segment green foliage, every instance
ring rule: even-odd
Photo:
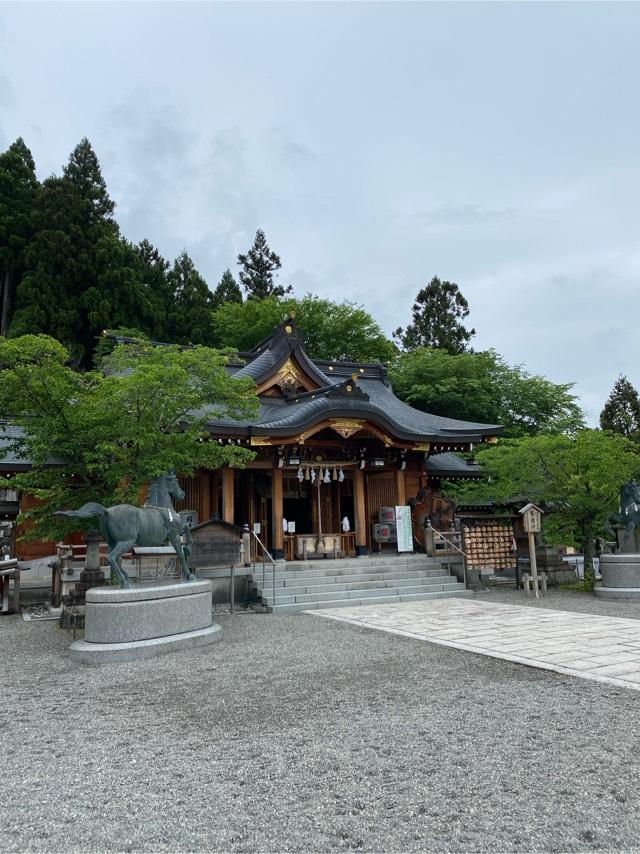
[[[17,284],[22,275],[25,262],[25,251],[33,231],[32,218],[38,187],[33,158],[23,139],[19,137],[6,152],[0,154],[0,334],[6,334]]]
[[[94,360],[94,368],[100,370],[103,363],[103,359],[108,355],[110,355],[119,343],[128,343],[133,340],[144,339],[145,335],[140,329],[132,327],[119,327],[115,328],[105,328],[96,345],[93,358]]]
[[[456,284],[433,277],[429,284],[418,292],[412,308],[413,322],[404,329],[399,328],[394,332],[394,336],[405,350],[413,350],[418,347],[426,347],[443,349],[452,354],[463,352],[466,348],[468,342],[475,333],[475,329],[467,330],[461,322],[469,315],[468,303]]]
[[[267,337],[282,320],[286,314],[286,303],[275,297],[268,297],[262,300],[247,300],[243,303],[225,302],[212,314],[212,324],[215,331],[215,344],[219,347],[230,347],[242,351],[248,351]]]
[[[286,288],[274,283],[277,272],[281,267],[281,261],[278,255],[270,249],[264,232],[259,229],[256,233],[253,245],[246,254],[239,254],[237,259],[240,266],[239,277],[241,283],[244,288],[247,299],[264,299],[268,297],[282,297],[292,291],[291,285]]]
[[[615,383],[611,393],[600,415],[600,425],[602,429],[618,433],[637,442],[640,441],[640,398],[636,389],[622,374]]]
[[[168,320],[168,339],[173,342],[212,345],[214,341],[211,313],[213,297],[204,279],[195,268],[194,262],[184,250],[178,257],[168,275],[167,279],[173,298]]]
[[[104,323],[104,314],[125,298],[123,292],[131,285],[131,275],[128,269],[129,257],[124,250],[115,258],[113,254],[121,249],[117,226],[111,217],[114,205],[108,196],[96,158],[87,140],[83,140],[73,152],[61,178],[51,177],[43,183],[37,197],[33,218],[34,234],[25,253],[25,273],[17,288],[15,313],[9,330],[12,337],[37,332],[47,333],[68,344],[73,349],[74,359],[88,366],[95,339]],[[114,296],[104,293],[115,282],[122,292]],[[117,269],[124,262],[125,270]]]
[[[569,432],[583,426],[583,417],[575,395],[571,394],[572,384],[555,384],[543,377],[529,374],[520,365],[510,366],[493,350],[482,352],[453,354],[441,349],[419,348],[410,352],[401,354],[392,366],[390,377],[396,393],[404,401],[417,408],[435,414],[458,419],[506,426],[505,436],[515,436]]]
[[[237,303],[239,304],[243,302],[242,293],[230,270],[228,268],[224,273],[218,285],[213,293],[212,302],[212,307],[214,310],[218,308],[223,304],[227,302]]]
[[[61,177],[51,177],[35,188],[30,219],[31,234],[23,251],[24,261],[16,294],[16,310],[9,330],[12,337],[39,332],[51,335],[69,347],[75,363],[88,368],[103,327],[133,327],[156,340],[211,344],[210,316],[211,293],[186,253],[181,253],[170,272],[167,262],[146,239],[136,246],[123,239],[113,218],[114,204],[109,197],[97,158],[88,140],[84,139],[73,151]]]
[[[84,137],[73,151],[63,171],[64,177],[76,191],[78,198],[82,200],[85,215],[88,223],[101,225],[106,221],[110,220],[115,208],[115,204],[108,195],[106,184],[101,172],[97,157],[88,139]]]
[[[337,303],[310,295],[299,300],[270,297],[260,300],[248,300],[243,303],[224,303],[213,315],[217,346],[232,347],[241,351],[248,351],[267,337],[289,312],[295,311],[297,323],[305,333],[305,348],[311,357],[333,360],[341,359],[366,362],[387,361],[397,353],[395,346],[388,340],[372,317],[361,307],[349,302]]]
[[[133,248],[136,258],[137,269],[146,302],[149,307],[148,325],[144,329],[147,334],[156,341],[171,341],[168,318],[173,299],[171,288],[168,278],[169,264],[149,241],[145,239]]]
[[[228,355],[206,348],[154,347],[145,339],[117,346],[102,360],[101,371],[75,372],[69,365],[69,351],[52,337],[27,335],[16,339],[0,339],[0,413],[23,431],[23,437],[10,442],[7,449],[34,461],[32,469],[3,483],[33,496],[43,502],[25,514],[35,524],[28,534],[30,538],[57,538],[75,524],[50,516],[55,510],[74,508],[92,499],[107,505],[122,502],[137,503],[144,483],[173,469],[187,476],[199,468],[217,468],[226,463],[241,465],[253,457],[253,452],[234,445],[221,445],[207,439],[206,422],[211,417],[251,418],[258,404],[251,380],[230,378],[224,369]]]
[[[496,445],[479,448],[476,457],[492,480],[480,483],[466,484],[464,489],[450,484],[447,492],[460,496],[499,500],[521,496],[535,502],[544,504],[549,512],[543,517],[545,538],[553,544],[567,543],[579,546],[585,555],[585,578],[587,586],[593,584],[593,538],[603,532],[602,526],[607,515],[618,510],[619,491],[622,484],[640,474],[640,456],[636,445],[624,437],[594,429],[581,429],[571,435],[542,435],[516,440],[503,440]]]
[[[313,359],[342,360],[360,362],[388,362],[396,356],[397,350],[394,344],[388,340],[375,320],[362,306],[346,301],[339,303],[308,294],[300,300],[292,301],[298,323],[305,333],[305,348]]]

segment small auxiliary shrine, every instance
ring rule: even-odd
[[[190,509],[199,523],[217,514],[226,522],[251,526],[276,558],[297,558],[311,555],[317,550],[345,554],[365,554],[374,547],[380,508],[404,505],[419,494],[421,506],[438,505],[440,480],[478,477],[478,469],[455,456],[455,451],[469,451],[476,443],[496,440],[500,426],[460,421],[423,413],[400,401],[392,392],[385,365],[311,360],[304,350],[302,332],[290,316],[265,340],[228,368],[236,377],[250,376],[256,384],[260,402],[259,414],[251,421],[212,420],[208,426],[213,439],[223,442],[233,442],[256,450],[256,457],[246,468],[199,472],[195,477],[182,480],[187,496],[178,509]]]

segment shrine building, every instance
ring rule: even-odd
[[[193,478],[180,478],[187,497],[175,509],[192,511],[195,525],[218,515],[223,521],[240,526],[248,524],[276,559],[301,557],[329,538],[339,541],[341,554],[365,555],[377,546],[375,534],[381,508],[405,505],[420,492],[422,500],[438,497],[441,480],[479,477],[479,468],[454,454],[472,450],[476,443],[496,441],[500,426],[455,420],[420,411],[400,401],[392,390],[385,365],[311,359],[304,350],[304,335],[291,315],[264,341],[229,364],[228,371],[236,377],[250,377],[255,382],[259,399],[259,413],[251,420],[212,419],[207,426],[213,440],[251,448],[257,455],[246,467],[197,472]]]

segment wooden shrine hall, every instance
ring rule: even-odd
[[[374,529],[380,508],[404,505],[420,492],[422,502],[438,496],[441,479],[478,477],[478,468],[451,452],[471,450],[476,443],[494,441],[501,428],[496,425],[472,423],[436,416],[414,409],[398,399],[390,386],[385,365],[313,360],[305,353],[303,333],[292,315],[276,328],[271,336],[227,367],[237,377],[250,377],[255,381],[260,402],[258,415],[251,421],[213,420],[207,425],[214,441],[239,443],[256,451],[256,458],[243,469],[226,468],[212,472],[201,471],[194,478],[180,478],[187,497],[175,509],[192,511],[198,524],[217,514],[225,521],[240,526],[248,523],[276,559],[306,557],[325,552],[362,555],[375,548]]]

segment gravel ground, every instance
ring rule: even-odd
[[[0,618],[1,670],[0,851],[452,851],[640,851],[638,693],[305,615],[282,617],[239,614],[217,617],[226,630],[224,642],[194,653],[177,653],[145,662],[92,669],[71,663],[65,653],[70,637],[50,623],[26,623],[15,617]],[[587,596],[554,593],[538,606],[640,616],[640,606],[599,601]],[[495,601],[527,602],[521,594],[499,593],[480,594]]]
[[[488,601],[495,602],[501,602],[512,605],[521,605],[558,610],[562,610],[606,616],[622,617],[630,619],[640,619],[640,600],[609,600],[601,599],[582,591],[566,590],[558,588],[550,588],[546,596],[536,600],[531,593],[528,598],[523,591],[494,589],[486,593],[477,594],[478,601],[482,601],[482,597],[489,597]]]

